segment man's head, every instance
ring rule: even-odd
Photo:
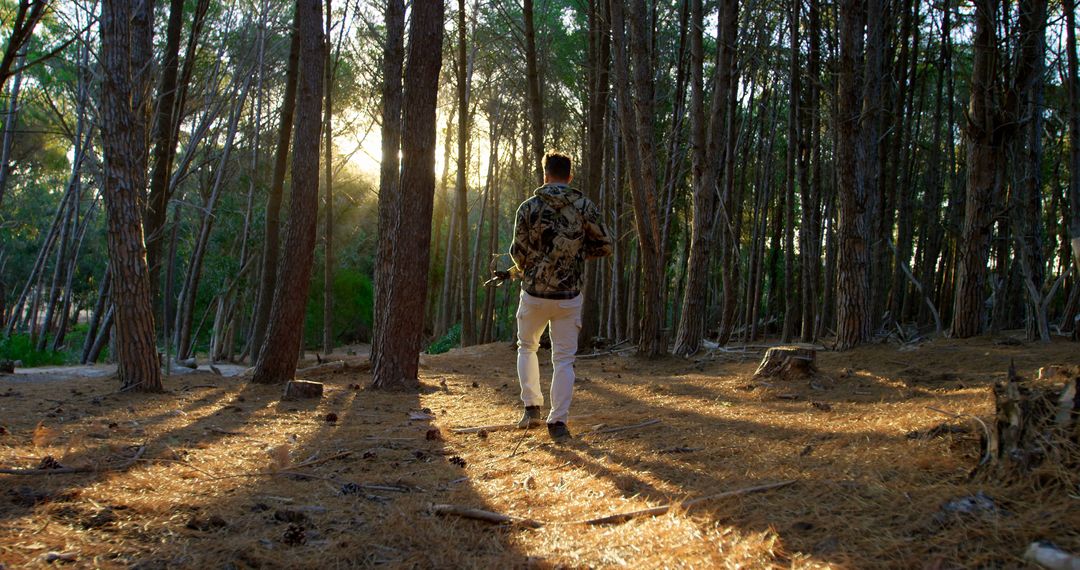
[[[572,179],[572,170],[571,159],[567,156],[557,152],[548,152],[543,159],[544,183],[559,183],[568,184]]]

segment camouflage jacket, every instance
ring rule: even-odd
[[[535,190],[533,197],[523,202],[517,210],[513,243],[509,252],[522,274],[522,288],[530,294],[540,296],[576,294],[582,287],[584,264],[585,260],[609,256],[612,251],[612,238],[601,220],[601,212],[593,202],[577,190],[561,184],[548,184]]]

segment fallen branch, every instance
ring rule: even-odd
[[[595,358],[597,357],[610,355],[633,351],[638,349],[635,347],[628,347],[622,349],[605,351],[605,352],[594,353],[583,355],[579,355],[575,357],[578,359]]]
[[[652,508],[615,514],[582,521],[577,521],[572,524],[600,525],[621,523],[635,518],[659,516],[667,513],[674,508],[678,508],[682,510],[687,510],[691,507],[707,501],[776,489],[795,484],[795,479],[781,482],[745,488],[697,498]]]
[[[315,459],[303,462],[289,467],[291,469],[309,467],[333,460],[345,457],[353,453],[353,450],[345,450],[334,455],[319,459]]]
[[[144,445],[139,447],[134,456],[118,466],[106,468],[84,467],[64,467],[53,469],[0,469],[0,474],[16,475],[23,476],[47,475],[98,472],[121,471],[128,468],[139,460],[145,452],[146,446]]]
[[[590,431],[581,435],[603,434],[619,432],[648,426],[660,423],[661,419],[652,419],[636,424],[624,426],[619,426],[604,428]]]
[[[539,528],[547,524],[599,525],[620,523],[639,517],[664,515],[674,508],[687,510],[691,507],[707,501],[776,489],[795,484],[795,479],[780,482],[735,490],[647,509],[616,514],[598,518],[564,523],[546,523],[532,519],[521,518],[485,510],[446,504],[432,505],[429,510],[434,514],[446,516],[451,515],[496,524],[520,525],[530,528]]]
[[[530,519],[525,519],[479,509],[470,508],[456,505],[442,504],[430,506],[430,511],[435,514],[445,516],[451,515],[495,524],[507,524],[524,526],[530,528],[539,528],[543,526],[543,523]]]

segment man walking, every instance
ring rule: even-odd
[[[537,351],[544,328],[550,324],[553,372],[550,396],[551,408],[546,421],[549,434],[559,444],[571,438],[567,424],[575,377],[573,366],[581,324],[583,272],[585,260],[611,255],[612,239],[601,221],[601,213],[594,203],[577,190],[569,186],[572,179],[571,159],[553,151],[543,158],[544,185],[534,191],[534,195],[519,206],[516,214],[514,240],[510,252],[522,282],[517,314],[518,338],[517,368],[525,411],[517,426],[522,429],[542,424],[542,399]]]

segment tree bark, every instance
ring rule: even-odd
[[[665,257],[661,242],[655,168],[656,158],[653,133],[654,129],[654,85],[651,53],[652,37],[650,20],[643,0],[636,0],[626,7],[620,2],[612,0],[610,4],[613,34],[615,81],[618,97],[619,122],[626,149],[628,171],[640,253],[639,267],[642,271],[641,298],[643,303],[637,338],[639,354],[650,358],[663,355],[668,350],[663,334],[664,308],[662,304],[663,270],[665,266]],[[630,297],[631,309],[635,298]]]
[[[296,130],[293,145],[293,171],[289,223],[285,238],[285,251],[289,252],[280,265],[266,338],[260,350],[251,382],[268,384],[285,382],[294,375],[302,338],[302,331],[310,281],[317,230],[317,208],[319,192],[319,146],[325,58],[322,24],[322,0],[297,0],[300,69],[296,109]]]
[[[543,106],[540,75],[538,68],[538,57],[536,43],[536,33],[534,19],[534,0],[523,0],[527,95],[530,117],[532,152],[534,161],[535,177],[537,185],[543,184],[542,161],[544,153],[544,135]]]
[[[294,16],[289,55],[285,79],[285,90],[280,110],[280,118],[274,168],[265,213],[265,232],[260,273],[260,282],[252,334],[252,354],[256,357],[261,353],[277,287],[277,279],[280,250],[280,212],[285,178],[288,165],[289,146],[293,126],[299,70],[300,39],[299,28],[299,12]]]
[[[333,282],[334,278],[334,243],[333,166],[332,158],[333,154],[332,109],[334,80],[336,68],[331,51],[332,7],[331,0],[326,0],[325,29],[325,74],[324,85],[325,107],[323,111],[324,159],[325,190],[324,201],[324,223],[323,324],[322,337],[324,354],[332,354],[334,346],[333,330],[334,298]]]
[[[712,83],[716,84],[707,121],[704,112],[703,49],[702,45],[703,19],[701,0],[693,0],[691,11],[692,29],[691,34],[691,143],[693,150],[693,206],[694,210],[684,292],[674,351],[678,355],[687,356],[696,353],[705,334],[707,287],[716,232],[715,228],[717,193],[724,161],[715,157],[723,157],[727,133],[729,95],[733,85],[733,66],[737,35],[738,0],[726,0],[722,1],[718,35],[718,62]]]
[[[958,245],[954,309],[952,332],[955,337],[966,338],[982,333],[985,297],[987,266],[986,262],[992,233],[993,209],[1001,184],[1001,171],[999,167],[1002,158],[998,129],[999,125],[997,105],[995,101],[996,17],[1000,0],[977,0],[975,4],[974,58],[969,109],[965,134],[967,150],[967,186],[963,225]]]
[[[845,350],[867,341],[871,338],[869,262],[868,189],[856,166],[857,157],[856,148],[859,135],[860,115],[857,96],[858,86],[855,73],[856,61],[861,51],[862,23],[866,16],[860,13],[859,0],[843,0],[840,5],[840,53],[838,87],[839,114],[837,127],[838,133],[837,165],[838,175],[839,221],[838,226],[839,248],[837,258],[838,275],[836,297],[837,324],[836,349]],[[863,148],[861,152],[871,152],[876,145],[870,149]]]
[[[382,152],[380,171],[378,211],[378,245],[376,260],[374,319],[371,359],[373,364],[380,359],[378,351],[382,344],[378,339],[387,330],[388,322],[387,304],[389,291],[386,285],[390,282],[393,265],[393,254],[396,237],[394,233],[398,223],[400,185],[400,170],[399,153],[401,146],[402,82],[404,51],[405,0],[387,0],[384,17],[386,28],[386,36],[383,51],[382,72],[383,76],[381,121]]]
[[[443,19],[443,1],[415,3],[413,7],[403,101],[403,163],[399,207],[391,281],[387,284],[387,324],[394,334],[380,336],[379,359],[373,366],[373,387],[415,390],[418,386],[419,351],[421,347],[426,291],[418,291],[412,284],[426,284],[429,265],[432,208],[435,182],[434,169],[437,86],[442,53]]]
[[[182,111],[178,104],[183,102],[184,96],[177,97],[179,91],[187,92],[189,82],[179,83],[179,50],[183,26],[184,0],[171,0],[169,18],[166,31],[166,42],[151,135],[152,145],[152,161],[146,211],[144,217],[150,285],[157,305],[159,295],[160,253],[170,195],[170,179],[179,133],[178,127]],[[209,6],[209,0],[200,0],[195,11],[187,57],[192,58]]]
[[[457,77],[458,133],[455,212],[457,234],[455,238],[459,268],[460,282],[461,319],[462,323],[461,340],[462,347],[476,344],[475,315],[469,293],[472,276],[468,264],[470,258],[468,241],[469,231],[467,193],[467,181],[468,157],[467,146],[469,135],[469,102],[471,74],[466,48],[466,27],[465,0],[458,0]],[[526,5],[531,4],[531,0],[526,0]],[[531,18],[527,11],[526,20]]]
[[[148,92],[153,22],[153,3],[130,0],[105,0],[102,5],[100,25],[102,35],[101,56],[104,77],[101,108],[102,135],[105,169],[103,193],[107,209],[108,247],[113,284],[112,293],[116,324],[116,351],[113,355],[119,366],[119,376],[124,390],[157,391],[162,390],[159,360],[156,348],[153,307],[144,242],[142,216],[144,211],[142,196],[146,188]]]
[[[1068,103],[1069,139],[1068,160],[1070,177],[1068,188],[1070,216],[1068,222],[1075,267],[1080,268],[1080,65],[1078,61],[1076,34],[1077,25],[1075,0],[1063,0],[1064,10],[1066,17],[1066,44],[1068,76]]]

